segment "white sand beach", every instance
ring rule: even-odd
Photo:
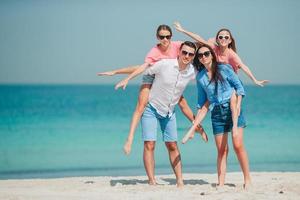
[[[160,185],[154,186],[148,186],[146,176],[110,177],[80,177],[68,178],[46,179],[0,180],[0,200],[50,200],[55,199],[70,200],[89,199],[87,200],[112,199],[174,199],[200,199],[215,200],[222,199],[239,200],[243,199],[247,200],[256,199],[282,200],[287,199],[300,199],[300,172],[256,172],[252,173],[253,185],[247,192],[242,188],[243,182],[241,173],[228,173],[226,178],[227,184],[222,189],[216,188],[216,174],[184,174],[185,184],[184,188],[177,188],[175,184],[175,179],[173,175],[162,175],[156,176]]]

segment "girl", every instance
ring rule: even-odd
[[[217,62],[222,63],[230,64],[236,74],[240,68],[242,69],[253,82],[257,85],[262,87],[270,81],[267,80],[257,80],[254,76],[249,68],[242,61],[236,52],[236,48],[235,41],[229,29],[222,29],[217,32],[215,39],[210,39],[206,41],[200,36],[194,33],[190,32],[186,30],[181,26],[179,22],[175,22],[174,25],[176,30],[185,34],[189,36],[201,44],[205,44],[210,46],[213,50],[217,58]],[[236,103],[236,95],[233,95],[230,102],[230,107],[232,112],[233,124],[232,133],[235,137],[237,133],[237,120],[239,115],[239,111],[238,107]]]

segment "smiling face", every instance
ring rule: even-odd
[[[195,53],[195,49],[189,46],[185,45],[183,45],[180,51],[179,56],[179,62],[180,62],[185,65],[189,64],[193,60]]]
[[[163,47],[165,48],[169,47],[172,35],[168,30],[163,29],[159,31],[157,35],[157,39],[159,40],[159,44]]]
[[[198,50],[197,55],[197,56],[200,62],[201,63],[205,66],[210,66],[212,63],[212,57],[213,59],[211,51],[206,47],[202,47]]]
[[[220,46],[224,47],[228,47],[228,46],[232,41],[231,36],[229,32],[225,30],[224,30],[220,32],[219,33],[217,36],[217,42]]]

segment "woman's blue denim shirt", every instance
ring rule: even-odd
[[[218,86],[216,94],[215,91],[215,83],[210,81],[205,68],[199,72],[198,73],[196,77],[197,86],[198,92],[198,108],[201,108],[207,100],[210,102],[209,110],[212,110],[215,105],[218,105],[223,104],[230,101],[230,99],[234,90],[236,91],[237,95],[245,96],[245,93],[244,88],[241,82],[236,74],[235,74],[230,65],[224,64],[219,64],[218,67],[220,73],[223,78],[223,82],[218,81]]]

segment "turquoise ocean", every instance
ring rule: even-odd
[[[125,91],[121,90],[115,91],[113,85],[0,85],[0,179],[23,178],[43,178],[77,176],[112,176],[145,175],[142,159],[143,146],[140,126],[136,133],[131,155],[127,156],[123,153],[122,148],[128,132],[131,116],[136,104],[139,87],[138,85],[129,85]],[[244,135],[244,141],[250,158],[250,167],[252,171],[300,171],[300,86],[296,85],[285,86],[275,85],[270,85],[263,88],[252,86],[246,86],[246,96],[243,101],[247,125]],[[178,144],[181,152],[184,173],[216,173],[216,150],[211,128],[209,114],[203,124],[209,136],[209,143],[205,144],[198,135],[191,141],[184,145]],[[156,148],[156,174],[172,174],[166,149],[161,139],[161,134],[159,133]],[[179,138],[181,139],[188,128],[190,124],[177,107],[177,119]],[[189,85],[184,94],[192,108],[196,108],[196,85]],[[228,160],[228,171],[241,171],[231,145]]]

